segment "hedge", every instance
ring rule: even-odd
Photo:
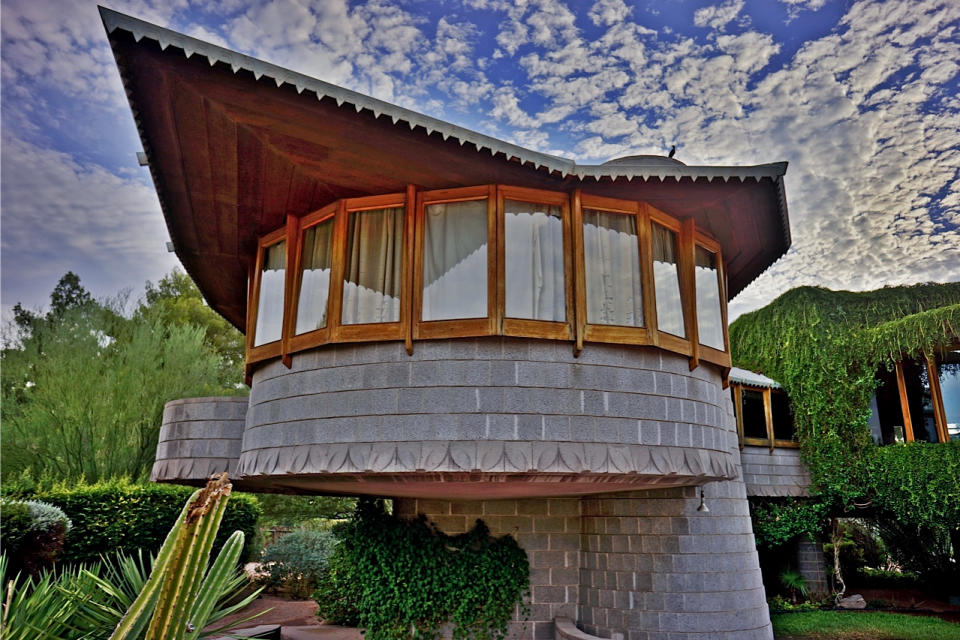
[[[124,480],[112,480],[89,485],[59,486],[38,491],[30,498],[47,502],[62,509],[73,524],[60,558],[62,562],[88,562],[98,560],[101,554],[122,551],[129,554],[141,549],[155,553],[161,546],[186,501],[195,489],[189,487],[155,484],[137,484]],[[246,535],[247,547],[243,552],[246,558],[253,542],[257,519],[262,511],[255,497],[234,492],[229,500],[215,545],[218,549],[233,531],[240,530]]]

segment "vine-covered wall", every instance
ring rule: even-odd
[[[934,352],[960,341],[960,283],[890,287],[868,292],[835,291],[807,286],[789,291],[764,308],[738,318],[729,328],[734,365],[765,374],[780,382],[789,395],[802,454],[811,471],[813,500],[798,510],[796,504],[754,504],[754,513],[758,544],[769,546],[822,527],[829,516],[861,514],[890,519],[913,530],[931,531],[960,541],[960,443],[900,445],[880,448],[872,443],[867,425],[877,369],[890,366],[902,358]]]

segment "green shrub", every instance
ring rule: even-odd
[[[71,487],[57,486],[40,491],[34,497],[61,508],[73,523],[73,528],[68,535],[61,560],[67,562],[95,562],[103,554],[121,551],[130,555],[141,549],[154,554],[163,543],[168,532],[193,489],[179,486],[155,484],[135,484],[126,480],[112,480],[89,484],[79,484]],[[215,546],[219,548],[234,530],[241,530],[249,542],[253,540],[260,509],[255,497],[243,494],[234,494],[228,505]]]
[[[12,576],[22,572],[32,575],[37,575],[44,569],[51,567],[63,548],[65,538],[71,527],[71,522],[63,511],[52,505],[35,500],[21,501],[2,499],[0,503],[0,518],[2,518],[2,546],[10,555],[11,559],[9,569]]]
[[[293,597],[307,599],[319,584],[320,580],[327,571],[329,559],[334,550],[335,538],[331,532],[306,529],[300,528],[285,535],[265,549],[261,561],[268,572],[265,582],[266,586],[274,588],[281,587],[286,588]]]
[[[322,619],[365,626],[367,640],[404,640],[412,636],[427,639],[436,638],[443,624],[453,623],[453,636],[456,640],[503,638],[517,605],[526,613],[523,597],[529,593],[529,567],[526,554],[511,536],[494,538],[481,520],[466,534],[449,536],[439,531],[423,516],[414,520],[405,520],[385,512],[382,501],[361,499],[351,520],[334,530],[339,539],[326,576],[315,595],[320,606],[318,614]]]
[[[31,527],[32,521],[30,508],[24,501],[3,499],[0,502],[0,546],[12,556],[19,553],[19,547],[28,534]]]

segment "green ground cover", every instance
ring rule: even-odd
[[[812,611],[808,612],[771,614],[775,638],[780,640],[960,640],[960,624],[945,621],[938,618],[879,612]]]

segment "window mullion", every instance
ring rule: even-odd
[[[687,218],[682,224],[680,238],[680,262],[682,277],[682,301],[687,337],[690,342],[691,351],[689,369],[693,370],[699,366],[699,337],[697,324],[696,303],[695,272],[695,224],[693,218]]]
[[[293,334],[293,324],[295,320],[295,298],[297,294],[295,290],[298,271],[301,247],[299,218],[288,213],[286,223],[286,241],[287,245],[284,290],[283,316],[281,326],[281,362],[289,369],[292,363],[290,355],[290,339]]]
[[[931,361],[931,357],[924,357],[931,389],[931,401],[933,405],[937,434],[939,442],[949,442],[949,436],[947,430],[943,401],[935,360]]]
[[[637,215],[637,222],[641,276],[643,314],[649,343],[655,346],[659,344],[654,273],[652,235],[649,207],[646,203],[641,203]]]
[[[902,363],[898,361],[895,365],[895,369],[901,406],[905,434],[904,434],[906,442],[914,442],[914,436],[910,411]]]
[[[327,323],[332,341],[340,341],[344,270],[346,259],[346,242],[348,215],[346,208],[346,199],[339,201],[334,221],[334,234],[331,270],[331,280],[329,289]]]
[[[771,453],[774,451],[774,438],[772,414],[771,393],[771,389],[765,388],[763,391],[763,401],[766,424],[767,436],[769,440],[769,448]]]

